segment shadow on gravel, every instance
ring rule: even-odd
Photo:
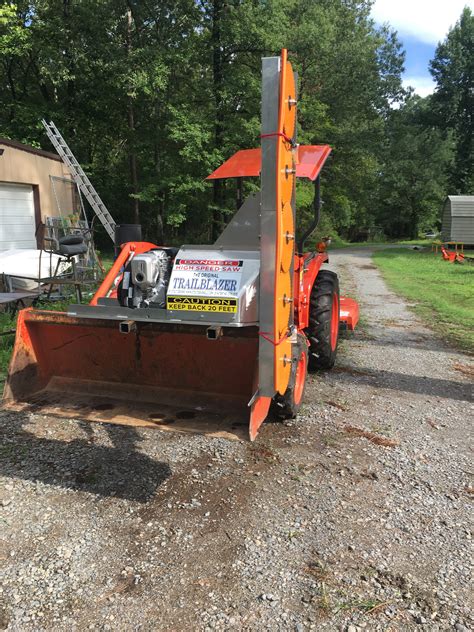
[[[361,382],[374,387],[389,389],[428,396],[469,402],[473,402],[473,386],[469,383],[437,378],[409,375],[393,371],[382,370],[377,372],[372,369],[361,367],[356,368],[336,366],[331,376],[336,380],[340,379],[345,382],[349,379],[357,378],[357,382]]]
[[[94,445],[96,437],[90,423],[78,422],[85,435],[84,439],[75,439],[70,442],[38,437],[22,428],[31,421],[21,413],[12,413],[0,425],[0,474],[69,489],[87,492],[104,497],[115,497],[134,501],[147,502],[156,490],[172,473],[167,463],[157,461],[138,451],[137,446],[141,439],[137,429],[103,424],[106,431],[112,446]]]

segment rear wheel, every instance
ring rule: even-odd
[[[304,393],[307,374],[308,358],[308,348],[306,338],[303,334],[298,334],[297,343],[293,345],[292,352],[292,364],[289,383],[288,387],[284,395],[277,394],[273,401],[273,409],[277,418],[282,419],[291,419],[295,418],[301,406],[304,397]]]
[[[321,369],[331,369],[334,365],[337,351],[339,328],[339,312],[340,302],[338,277],[334,272],[327,270],[320,270],[317,276],[310,295],[309,324],[305,332],[310,342],[308,367],[310,371]]]

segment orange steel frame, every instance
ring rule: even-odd
[[[293,71],[284,48],[281,57],[278,126],[276,131],[277,153],[276,185],[277,212],[276,253],[274,288],[275,299],[274,306],[274,330],[272,334],[273,341],[279,341],[274,347],[274,369],[275,391],[283,394],[287,387],[290,373],[291,341],[285,336],[292,308],[294,323],[300,332],[308,326],[310,295],[314,282],[322,264],[328,260],[327,253],[306,253],[302,255],[295,254],[295,230],[292,206],[294,202],[295,179],[298,156],[296,147],[291,145],[287,139],[294,137],[296,121],[296,89]],[[124,245],[116,261],[91,301],[90,305],[97,305],[99,299],[108,296],[116,297],[116,286],[122,269],[132,254],[139,254],[157,246],[147,242],[133,242]],[[289,273],[293,259],[293,280]],[[324,155],[329,154],[330,148],[326,148]],[[265,398],[268,406],[271,398]]]
[[[98,304],[98,299],[107,297],[112,290],[112,295],[115,299],[116,293],[116,288],[112,289],[113,283],[120,277],[122,268],[128,260],[131,254],[139,254],[144,253],[153,248],[157,248],[158,246],[150,242],[130,242],[123,245],[122,249],[109,272],[107,274],[91,300],[90,305],[94,306]]]
[[[293,301],[292,290],[291,265],[295,250],[294,204],[296,171],[296,148],[287,140],[295,137],[296,125],[296,90],[294,73],[291,64],[287,59],[287,50],[283,49],[281,55],[278,126],[276,132],[280,136],[276,137],[277,148],[276,155],[276,232],[274,294],[274,329],[272,333],[274,342],[274,390],[283,395],[288,387],[291,369],[292,344],[287,335]]]

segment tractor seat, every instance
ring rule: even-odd
[[[57,254],[67,257],[71,257],[76,255],[85,254],[87,251],[87,246],[84,239],[81,235],[68,235],[60,238],[58,243]]]

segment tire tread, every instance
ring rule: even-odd
[[[308,326],[305,332],[308,338],[310,345],[308,352],[308,370],[313,371],[320,369],[329,369],[334,366],[337,349],[331,350],[331,331],[332,298],[335,291],[339,298],[339,286],[337,274],[328,270],[320,270],[315,281],[310,295],[309,318]]]

